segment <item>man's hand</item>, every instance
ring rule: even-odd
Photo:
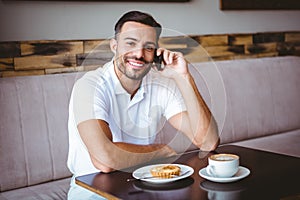
[[[190,72],[188,72],[188,67],[187,62],[184,57],[182,53],[178,52],[173,52],[163,48],[159,48],[157,51],[157,56],[161,55],[162,53],[163,57],[163,62],[165,66],[165,68],[161,71],[162,75],[172,78],[171,77],[176,74],[186,75]]]

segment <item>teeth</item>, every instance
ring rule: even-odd
[[[138,67],[142,67],[143,65],[144,64],[140,64],[133,62],[128,62],[132,65]]]

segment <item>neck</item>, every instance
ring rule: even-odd
[[[140,80],[134,80],[127,77],[121,72],[120,72],[116,66],[114,66],[114,69],[117,76],[123,88],[131,95],[131,100],[136,93],[140,86],[142,81]]]

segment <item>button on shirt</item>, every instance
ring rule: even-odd
[[[76,126],[81,122],[91,119],[100,119],[107,122],[112,133],[113,142],[123,142],[135,144],[145,145],[153,143],[156,135],[163,125],[162,119],[167,119],[181,112],[186,110],[183,98],[174,81],[170,79],[161,76],[158,72],[151,70],[143,79],[140,87],[132,99],[130,94],[122,87],[115,73],[114,69],[113,60],[101,68],[87,73],[75,83],[71,97],[69,111],[69,147],[68,166],[72,173],[78,175],[99,171],[93,166],[86,147],[81,139]]]

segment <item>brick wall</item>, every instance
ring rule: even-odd
[[[100,39],[98,40],[78,40],[56,41],[22,41],[0,42],[0,77],[22,76],[29,75],[39,75],[92,70],[102,65],[111,59],[113,55],[109,47],[109,41]],[[300,32],[272,32],[268,33],[229,34],[215,35],[201,35],[168,37],[164,37],[160,39],[160,46],[173,50],[182,52],[189,62],[201,62],[213,60],[226,60],[265,57],[293,55],[300,56]]]

